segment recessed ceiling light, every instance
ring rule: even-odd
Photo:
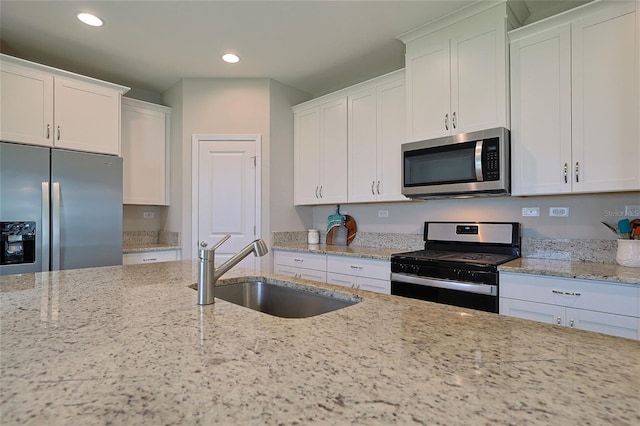
[[[237,55],[229,53],[228,54],[224,54],[222,57],[223,60],[228,63],[235,63],[239,62],[240,58]]]
[[[102,26],[103,25],[103,21],[98,17],[92,14],[83,12],[77,14],[77,18],[84,23],[91,26],[98,27]]]

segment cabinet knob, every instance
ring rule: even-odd
[[[574,325],[574,321],[572,318],[570,321],[570,326],[572,329]]]
[[[559,325],[561,324],[561,317],[557,317],[556,320],[556,324]]]

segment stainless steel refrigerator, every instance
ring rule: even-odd
[[[122,159],[114,156],[70,151],[42,147],[0,142],[0,275],[114,265],[122,265]]]

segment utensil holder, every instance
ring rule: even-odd
[[[640,240],[634,240],[618,239],[618,246],[616,258],[616,262],[620,265],[630,267],[640,267]]]

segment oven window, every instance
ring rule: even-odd
[[[475,142],[455,144],[406,152],[404,160],[405,165],[404,174],[405,186],[413,186],[467,182],[476,181],[475,160]]]

